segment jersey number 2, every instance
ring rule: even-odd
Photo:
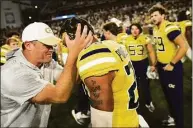
[[[136,81],[134,81],[130,88],[128,90],[129,98],[130,98],[128,106],[128,109],[134,109],[138,107],[138,102],[139,104],[138,99],[136,99],[134,91],[138,88],[137,87]],[[125,66],[125,70],[128,76],[129,74],[130,76],[130,70],[129,65],[127,65]],[[137,100],[136,102],[134,101]]]

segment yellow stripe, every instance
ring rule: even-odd
[[[192,23],[190,22],[186,22],[185,25],[188,26],[192,26]]]
[[[5,57],[1,57],[1,63],[5,63],[6,62],[6,58]]]
[[[88,69],[93,67],[94,66],[104,63],[109,62],[107,63],[111,63],[112,61],[112,63],[116,62],[116,59],[112,57],[102,57],[104,58],[100,58],[89,62],[81,66],[80,65],[79,71],[80,73]]]
[[[170,33],[168,32],[174,30],[178,30],[180,29],[176,26],[168,26],[170,27],[166,27],[165,32],[168,33]]]
[[[9,51],[5,49],[1,49],[2,54],[3,53],[7,53]]]

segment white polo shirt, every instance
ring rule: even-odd
[[[51,108],[51,105],[42,105],[34,103],[33,103],[28,99],[30,99],[39,93],[48,83],[52,83],[57,77],[62,72],[63,68],[53,61],[49,64],[43,65],[41,69],[40,69],[29,62],[27,60],[23,55],[22,50],[20,49],[9,54],[7,63],[2,66],[1,67],[1,127],[47,127],[48,121],[49,116]]]

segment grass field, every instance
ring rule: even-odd
[[[167,104],[160,85],[159,80],[152,80],[150,85],[153,101],[156,108],[154,112],[152,113],[151,113],[144,107],[143,106],[140,108],[143,116],[150,126],[150,128],[163,128],[161,125],[161,121],[165,118],[167,118],[168,113]],[[74,107],[76,103],[78,98],[75,92],[76,92],[75,90],[68,102],[64,104],[53,104],[48,126],[48,128],[61,128],[65,127],[72,128],[85,128],[88,126],[81,126],[76,123],[71,114],[71,111]],[[192,128],[192,77],[192,64],[188,59],[184,64],[184,128]]]

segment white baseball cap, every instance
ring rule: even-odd
[[[119,20],[116,18],[112,18],[111,17],[110,22],[114,22],[119,28],[121,26],[119,25],[123,22]]]
[[[26,27],[25,28],[22,33],[22,42],[30,41],[34,41],[37,40],[44,44],[53,46],[54,45],[58,44],[61,40],[61,39],[55,36],[54,35],[53,31],[51,29],[47,24],[40,22],[35,22],[30,24]]]

